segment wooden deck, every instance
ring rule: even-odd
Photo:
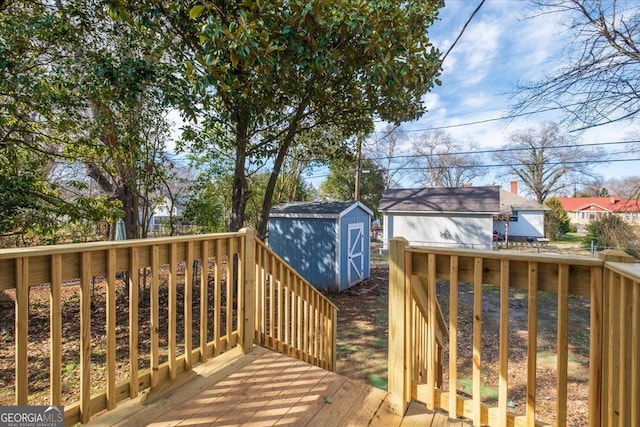
[[[179,378],[169,387],[162,390],[155,390],[120,406],[114,410],[94,417],[89,424],[95,426],[193,426],[197,425],[232,426],[369,426],[434,426],[465,425],[460,421],[451,422],[445,415],[428,412],[424,406],[413,402],[403,419],[387,410],[387,392],[260,347],[256,347],[246,356],[234,350],[195,368],[191,373]]]

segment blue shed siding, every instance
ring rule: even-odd
[[[316,219],[270,218],[268,225],[268,243],[271,248],[297,271],[319,290],[337,292],[336,263],[338,259],[337,238],[337,221],[333,219]]]
[[[339,254],[340,264],[339,262],[340,291],[346,290],[350,285],[348,278],[348,272],[349,266],[348,257],[349,245],[348,234],[349,225],[354,224],[363,224],[364,242],[363,252],[364,258],[364,264],[363,279],[370,277],[370,253],[369,249],[370,239],[370,218],[367,213],[360,209],[355,209],[342,216],[339,229],[340,233],[339,238]]]

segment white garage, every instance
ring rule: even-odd
[[[379,204],[379,209],[383,214],[383,240],[386,244],[394,237],[402,236],[412,245],[427,246],[462,247],[480,249],[488,249],[492,248],[493,230],[493,219],[500,211],[500,188],[496,186],[488,187],[428,188],[404,189],[390,189],[385,192]]]

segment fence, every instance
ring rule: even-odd
[[[30,337],[47,332],[49,376],[46,404],[65,405],[65,424],[88,421],[92,415],[104,410],[110,410],[123,400],[137,397],[141,391],[170,383],[193,366],[228,351],[250,352],[256,338],[262,344],[267,336],[277,339],[266,343],[269,347],[330,369],[335,368],[335,308],[255,238],[252,229],[232,233],[0,250],[0,290],[14,300],[13,306],[3,312],[3,316],[14,316],[14,358],[2,364],[3,379],[6,370],[15,368],[13,393],[8,392],[12,384],[3,384],[2,398],[6,405],[7,393],[14,404],[23,405],[42,401],[42,390],[30,390],[34,376],[42,377],[41,367],[29,356],[36,344]],[[30,310],[30,294],[36,289],[49,295],[47,313],[38,313],[37,325]],[[67,370],[76,372],[79,385],[77,393],[63,388],[68,386]],[[282,318],[291,322],[291,330],[273,322]],[[280,273],[275,274],[265,266],[265,260]],[[68,330],[76,328],[79,332],[70,339]],[[3,352],[12,344],[3,339]],[[268,322],[264,316],[264,307],[268,307]]]
[[[391,246],[390,259],[390,319],[398,319],[390,325],[390,345],[389,388],[398,413],[403,412],[411,398],[421,401],[429,408],[448,411],[450,417],[466,417],[476,425],[541,425],[536,419],[536,389],[538,299],[542,292],[554,294],[557,300],[556,323],[556,404],[554,425],[567,425],[568,337],[571,332],[569,321],[569,296],[588,297],[590,306],[588,420],[590,426],[639,425],[640,373],[639,337],[640,333],[640,270],[626,254],[602,253],[601,259],[480,251],[409,247],[403,239],[394,239]],[[460,394],[456,363],[450,363],[446,390],[437,383],[437,354],[430,350],[438,346],[435,337],[437,311],[436,284],[438,280],[446,280],[450,288],[448,358],[455,362],[458,358],[458,335],[460,331],[457,288],[459,283],[467,282],[473,285],[472,342],[472,389],[471,398]],[[509,289],[525,290],[528,297],[527,325],[527,370],[525,415],[517,416],[508,409],[509,385]],[[499,356],[499,385],[497,406],[493,407],[484,403],[481,398],[482,375],[483,371],[482,328],[487,315],[482,302],[483,290],[487,284],[497,285],[500,293],[498,350]],[[416,375],[409,375],[421,361],[421,352],[426,343],[414,341],[411,300],[425,309],[430,333],[426,345],[429,358],[426,382]],[[415,298],[416,289],[426,289],[427,302]],[[398,313],[407,313],[404,318],[393,316]]]

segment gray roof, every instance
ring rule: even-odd
[[[500,188],[496,186],[487,186],[485,187],[428,188],[398,189],[389,189],[384,193],[379,205],[379,211],[400,212],[448,212],[471,213],[487,213],[496,214],[500,212]]]
[[[549,208],[536,202],[524,198],[503,189],[500,189],[500,213],[508,213],[514,211],[544,211],[549,210]]]
[[[345,201],[323,202],[316,201],[314,202],[291,202],[275,206],[270,210],[270,216],[278,217],[287,216],[309,217],[324,216],[338,216],[355,207],[361,207],[370,215],[374,214],[365,205],[360,202],[352,201]]]

